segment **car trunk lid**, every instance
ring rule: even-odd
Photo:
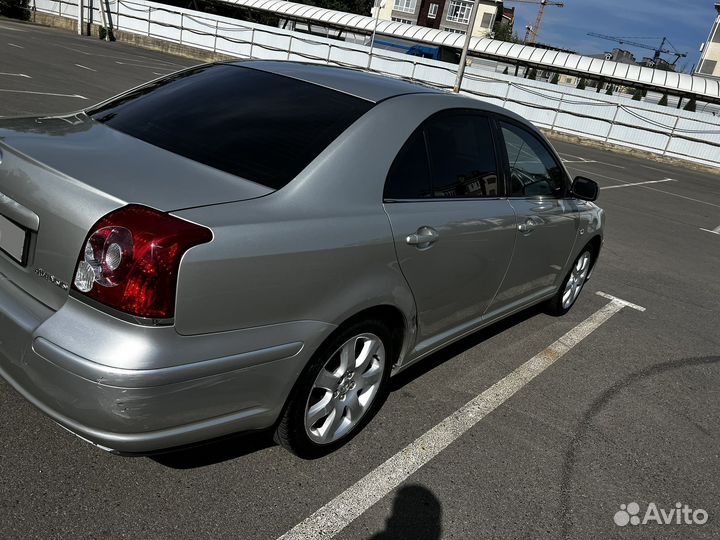
[[[83,242],[91,227],[105,214],[127,204],[136,203],[167,211],[259,197],[271,193],[271,189],[217,170],[155,147],[93,121],[83,114],[63,117],[0,120],[0,274],[49,307],[57,309],[64,304]]]

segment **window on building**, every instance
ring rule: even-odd
[[[409,13],[413,13],[415,12],[417,0],[395,0],[394,5],[394,10]]]
[[[715,25],[712,41],[712,42],[716,43],[720,43],[720,23],[719,23]]]
[[[464,34],[467,33],[463,30],[458,29],[454,28],[447,27],[443,27],[442,30],[447,32],[459,34]]]
[[[706,75],[713,75],[717,66],[717,61],[709,60],[705,59],[703,62],[701,68],[699,72]]]
[[[481,27],[489,29],[493,27],[492,26],[494,21],[494,15],[491,13],[484,13],[482,19],[481,23]]]
[[[402,23],[407,24],[413,24],[415,23],[411,20],[403,18],[397,17],[391,17],[391,20],[394,22]]]
[[[448,10],[447,17],[448,21],[466,24],[468,24],[474,2],[459,0],[451,0]]]
[[[511,197],[532,197],[537,196],[562,197],[565,191],[565,182],[562,168],[538,138],[524,129],[514,125],[502,123],[502,132],[508,156],[511,176]]]
[[[428,18],[431,19],[435,19],[437,16],[438,9],[439,5],[434,3],[429,5]]]

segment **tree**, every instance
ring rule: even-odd
[[[658,105],[663,106],[667,106],[668,104],[668,94],[663,94],[663,95],[660,100],[659,99]]]
[[[28,5],[28,0],[0,0],[0,15],[23,20],[29,20],[31,11]]]
[[[686,105],[685,104],[684,110],[692,112],[696,112],[696,101],[694,98],[690,99]]]
[[[556,85],[559,83],[559,74],[555,72],[549,82]]]
[[[495,26],[494,35],[494,39],[507,42],[516,43],[521,43],[522,41],[518,36],[517,32],[513,32],[513,25],[506,21],[504,21]]]
[[[633,94],[632,99],[633,100],[638,101],[642,101],[643,95],[643,91],[640,89],[636,89]]]
[[[583,78],[581,78],[577,86],[577,89],[583,90],[586,89],[587,84],[585,79]]]

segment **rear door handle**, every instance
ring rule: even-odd
[[[439,239],[439,233],[431,227],[423,226],[418,229],[415,233],[411,234],[406,237],[406,243],[419,249],[425,249],[429,247]]]
[[[528,234],[534,231],[537,226],[542,223],[540,221],[533,218],[528,218],[522,223],[517,226],[518,230],[523,233]]]

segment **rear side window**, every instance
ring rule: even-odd
[[[453,197],[495,197],[499,196],[497,167],[491,129],[488,118],[473,114],[450,113],[438,115],[430,119],[426,125],[426,133],[432,177],[434,197]]]
[[[141,140],[177,154],[274,189],[280,189],[296,176],[349,126],[373,106],[370,102],[306,82],[235,65],[220,64],[191,69],[144,86],[88,112],[93,119]]]
[[[488,118],[477,113],[454,110],[433,115],[416,130],[401,149],[391,167],[387,178],[384,195],[385,199],[458,198],[493,198],[502,196],[491,126]]]

